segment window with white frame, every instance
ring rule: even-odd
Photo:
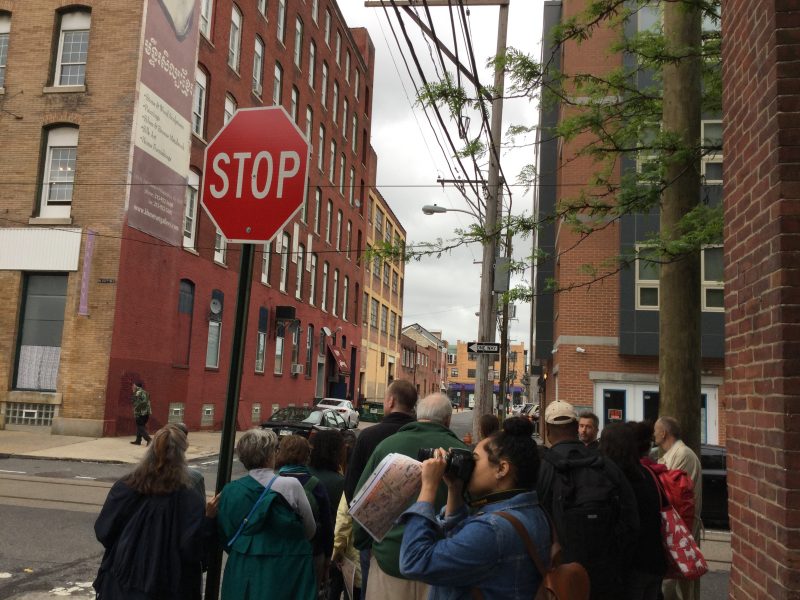
[[[321,96],[321,102],[323,107],[327,108],[328,77],[329,71],[328,66],[326,61],[323,61],[322,65]]]
[[[335,45],[335,53],[336,61],[337,65],[341,65],[341,52],[342,40],[341,33],[337,30],[336,34]]]
[[[305,261],[305,246],[299,243],[298,247],[297,258],[296,281],[296,288],[295,295],[298,300],[301,299],[302,295],[303,278]]]
[[[290,98],[290,115],[296,124],[298,120],[299,90],[293,85]]]
[[[283,373],[283,363],[284,347],[286,328],[285,322],[279,321],[276,326],[275,356],[274,369],[274,374],[279,375]]]
[[[324,19],[324,37],[326,45],[330,48],[330,42],[331,20],[331,15],[330,11],[326,8]]]
[[[42,191],[41,191],[39,216],[49,218],[70,218],[76,166],[79,131],[77,127],[57,127],[45,131],[46,139],[46,151],[43,164]]]
[[[255,373],[264,373],[265,362],[266,342],[267,337],[266,324],[267,309],[265,307],[261,307],[259,313],[259,320],[257,332],[257,341],[255,365]]]
[[[286,292],[288,279],[288,263],[290,248],[290,242],[291,242],[289,234],[284,232],[282,236],[282,242],[280,252],[280,271],[279,288],[281,292]]]
[[[311,5],[311,16],[314,23],[318,23],[319,7],[319,0],[312,0]]]
[[[219,356],[221,337],[221,322],[214,320],[210,320],[208,329],[207,346],[206,361],[205,366],[208,368],[219,368]]]
[[[276,61],[274,70],[273,87],[273,98],[272,96],[273,105],[277,106],[281,106],[282,93],[283,69],[279,62]]]
[[[637,246],[636,273],[636,308],[640,310],[657,310],[659,307],[659,288],[660,266],[659,260],[654,251],[645,246]]]
[[[308,224],[308,211],[309,195],[310,191],[308,185],[306,185],[304,195],[303,201],[301,207],[301,213],[300,217],[302,222]]]
[[[341,120],[342,128],[342,135],[345,140],[347,137],[347,131],[349,108],[349,103],[346,97],[343,99],[342,122]]]
[[[269,285],[270,272],[271,262],[271,241],[264,244],[262,256],[261,281],[263,283]]]
[[[645,123],[640,130],[639,137],[640,149],[636,156],[637,166],[637,180],[640,185],[651,185],[656,184],[662,180],[661,174],[662,168],[661,162],[658,159],[659,154],[656,147],[661,128],[660,123]]]
[[[91,21],[91,13],[85,10],[62,13],[60,21],[60,31],[54,82],[55,86],[77,86],[85,84],[85,75],[88,52],[89,37]]]
[[[354,113],[352,116],[351,139],[351,145],[353,153],[357,153],[357,140],[358,120],[357,116],[354,111]]]
[[[235,5],[232,7],[231,26],[229,35],[228,64],[237,74],[239,70],[241,47],[242,14]]]
[[[345,155],[341,153],[340,157],[339,172],[339,190],[342,195],[344,195],[345,178],[346,166],[346,162]]]
[[[184,248],[194,248],[196,235],[196,220],[198,196],[199,184],[199,174],[191,169],[187,177],[186,200],[184,214],[183,241]]]
[[[710,246],[703,249],[702,254],[702,276],[701,280],[702,288],[702,310],[710,312],[722,312],[724,308],[723,255],[723,246]]]
[[[193,105],[192,130],[194,134],[202,138],[204,133],[204,118],[206,102],[207,84],[207,75],[199,66],[196,70],[196,79],[194,92]]]
[[[278,0],[277,11],[277,38],[282,44],[285,43],[286,15],[286,0]]]
[[[296,19],[294,42],[294,63],[300,70],[302,66],[302,56],[303,34],[304,32],[303,27],[303,22],[298,16]]]
[[[350,82],[351,59],[350,50],[347,50],[345,56],[345,79],[349,84]]]
[[[722,120],[703,120],[701,124],[702,145],[709,149],[704,152],[702,160],[701,171],[705,184],[720,185],[723,183],[722,177],[723,173],[722,137],[723,129]]]
[[[332,184],[335,180],[336,152],[337,146],[335,139],[331,139],[330,144],[329,169],[329,179]]]
[[[346,321],[348,320],[349,304],[349,277],[345,275],[343,283],[342,306],[342,318]]]
[[[308,78],[308,83],[311,88],[314,89],[315,83],[316,55],[316,43],[312,40],[309,46],[309,55]]]
[[[338,316],[338,298],[339,276],[339,270],[335,268],[333,272],[332,291],[332,312],[333,316]]]
[[[299,321],[290,327],[292,335],[292,346],[291,363],[294,365],[299,363],[300,339],[300,326]]]
[[[352,222],[348,220],[346,232],[346,256],[349,261],[351,257],[351,250],[352,228]]]
[[[200,0],[200,31],[206,38],[211,39],[211,23],[213,10],[214,0]]]
[[[311,137],[312,133],[313,121],[313,110],[309,104],[306,109],[306,113],[305,132],[306,140],[309,145],[312,143]]]
[[[257,6],[259,13],[261,13],[266,19],[267,13],[267,0],[257,0]]]
[[[314,325],[308,325],[307,329],[306,348],[305,365],[305,369],[306,377],[309,378],[311,377],[311,372],[313,353],[314,329]]]
[[[319,170],[323,172],[324,166],[324,158],[325,136],[325,129],[324,125],[320,124],[319,128],[318,137],[318,144],[317,165]]]
[[[332,118],[334,123],[337,123],[338,114],[339,92],[339,85],[337,81],[334,81],[333,85],[332,102]]]
[[[343,214],[342,210],[338,210],[337,213],[336,243],[335,246],[337,251],[341,251],[341,244],[343,221]]]
[[[322,193],[320,188],[316,188],[315,197],[315,208],[314,229],[315,233],[319,235],[320,231],[321,216],[322,198]]]
[[[355,71],[354,86],[354,96],[357,100],[359,98],[360,76],[360,72],[357,67]]]
[[[230,94],[226,94],[225,102],[224,107],[224,124],[226,124],[231,120],[237,109],[237,105],[236,101]]]
[[[263,90],[263,76],[264,54],[264,44],[260,37],[256,36],[255,41],[255,46],[253,63],[252,84],[252,90],[257,96],[261,97]]]
[[[310,262],[310,277],[309,304],[315,305],[316,301],[316,289],[317,269],[318,259],[316,254],[312,252]]]
[[[327,312],[327,303],[328,285],[329,265],[327,261],[323,262],[322,278],[321,301],[321,309]]]
[[[333,204],[331,200],[328,200],[327,204],[326,225],[325,239],[327,243],[331,243],[332,218],[333,208]]]
[[[215,233],[214,254],[214,261],[219,264],[225,264],[226,259],[227,241],[223,234],[218,228]]]
[[[350,182],[348,195],[349,197],[349,202],[350,206],[354,206],[354,200],[355,178],[355,171],[354,167],[351,167],[349,173],[350,177],[349,182]]]
[[[0,13],[0,88],[4,88],[7,61],[7,57],[11,23],[11,15]]]

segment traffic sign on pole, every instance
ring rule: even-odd
[[[228,241],[236,243],[264,243],[271,240],[301,206],[306,193],[309,147],[304,135],[282,106],[240,109],[209,143],[205,151],[201,203],[211,219]]]
[[[488,342],[470,342],[468,345],[468,351],[472,353],[481,354],[496,354],[500,353],[500,343]]]

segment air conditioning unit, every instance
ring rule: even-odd
[[[303,374],[304,370],[304,365],[295,363],[294,362],[291,366],[291,374],[294,375],[298,375]]]

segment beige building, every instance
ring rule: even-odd
[[[404,261],[384,261],[378,256],[364,263],[362,311],[362,347],[359,386],[360,394],[359,401],[382,401],[386,388],[397,376],[399,366],[404,272]],[[370,189],[368,201],[366,232],[366,249],[390,243],[397,247],[405,244],[406,232],[378,190]]]
[[[476,373],[476,354],[468,351],[468,342],[458,340],[455,345],[450,345],[448,349],[447,362],[447,393],[450,398],[465,407],[474,405],[474,392]],[[512,343],[509,348],[507,368],[508,384],[507,392],[514,403],[521,402],[524,389],[522,379],[525,374],[526,354],[524,343]],[[494,398],[498,398],[500,379],[500,365],[499,354],[490,368],[490,378],[494,384]]]

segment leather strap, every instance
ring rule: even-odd
[[[543,579],[547,571],[542,562],[524,525],[514,516],[506,512],[494,512],[494,514],[503,518],[510,522],[523,542],[528,554],[534,563]],[[558,542],[554,539],[554,545]],[[551,524],[551,531],[553,529]]]

